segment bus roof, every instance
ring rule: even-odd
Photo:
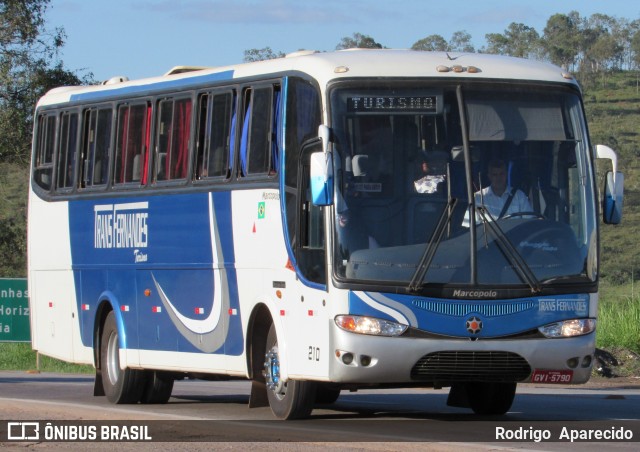
[[[296,52],[287,57],[238,65],[205,69],[194,67],[187,70],[169,71],[169,75],[102,85],[56,88],[48,92],[39,102],[39,106],[64,103],[70,101],[106,99],[134,93],[146,94],[171,88],[195,86],[207,82],[212,83],[260,75],[277,74],[290,71],[297,71],[309,74],[323,87],[331,80],[342,78],[373,77],[431,77],[446,78],[522,80],[578,84],[572,76],[557,66],[537,61],[496,55],[474,53],[430,52],[407,50],[383,50],[352,49],[332,52]]]

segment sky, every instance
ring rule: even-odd
[[[303,49],[333,51],[343,38],[358,33],[372,37],[375,41],[389,48],[410,48],[416,41],[437,33],[449,41],[455,31],[465,31],[471,35],[474,46],[478,49],[486,45],[485,35],[489,33],[503,33],[511,23],[521,23],[534,28],[542,35],[547,21],[553,14],[577,11],[583,18],[599,13],[630,20],[640,19],[640,3],[627,0],[402,0],[51,0],[46,17],[47,29],[64,28],[67,37],[61,56],[65,68],[83,74],[92,72],[95,80],[102,81],[118,75],[135,79],[160,75],[177,65],[204,66],[223,66],[242,62],[245,50],[269,47],[274,51],[288,53]]]

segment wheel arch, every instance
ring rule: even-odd
[[[255,380],[256,379],[263,381],[262,371],[264,367],[264,358],[266,351],[266,342],[270,326],[274,321],[270,311],[266,304],[260,302],[253,309],[248,323],[246,341],[246,348],[247,372],[249,379]]]
[[[100,363],[99,354],[101,343],[101,336],[105,321],[108,314],[113,311],[116,318],[116,322],[119,332],[120,348],[126,348],[126,337],[123,318],[121,312],[120,305],[116,296],[111,291],[105,291],[100,296],[97,305],[96,313],[93,330],[93,343],[94,363],[97,369]]]

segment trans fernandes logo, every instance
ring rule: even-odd
[[[99,205],[94,206],[94,248],[98,249],[147,248],[149,239],[148,232],[148,221],[149,217],[148,208],[148,202],[134,202],[130,203]]]

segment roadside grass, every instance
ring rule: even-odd
[[[30,343],[0,343],[0,370],[44,372],[63,373],[94,373],[93,366],[72,364],[42,355],[41,354],[38,361],[36,352],[32,350]]]
[[[596,343],[598,348],[606,349],[611,348],[624,348],[640,354],[640,292],[640,287],[635,287],[630,284],[626,285],[603,287],[600,301]]]

